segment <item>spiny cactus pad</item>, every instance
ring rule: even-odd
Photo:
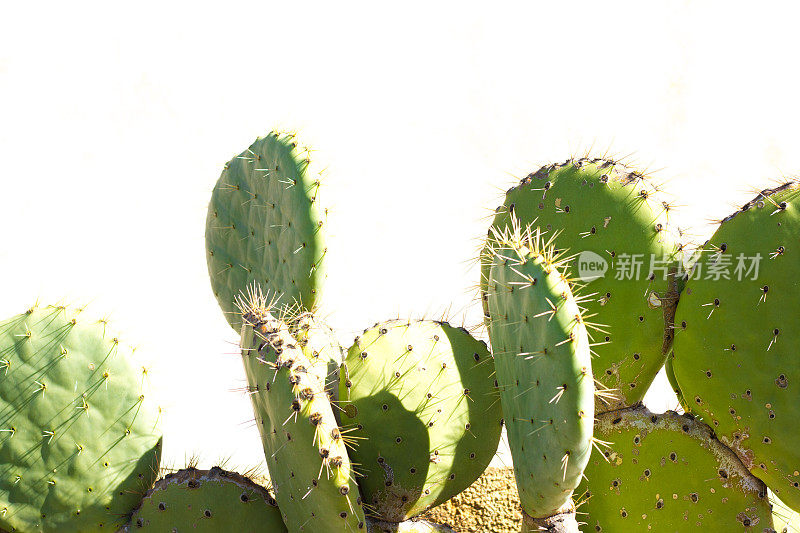
[[[363,333],[349,350],[340,377],[341,420],[356,444],[350,454],[360,473],[359,485],[370,514],[390,522],[401,522],[445,501],[465,489],[480,476],[497,450],[502,426],[502,416],[498,393],[494,383],[494,365],[485,343],[474,339],[464,328],[456,328],[444,322],[395,320],[375,325]]]
[[[734,449],[754,474],[765,481],[783,502],[795,510],[800,510],[800,449],[797,445],[797,421],[800,416],[800,370],[798,366],[800,299],[800,182],[790,182],[776,188],[765,190],[722,223],[706,245],[683,294],[676,317],[674,372],[686,401],[715,431],[721,440]],[[728,279],[716,274],[727,271]]]
[[[134,514],[125,532],[148,531],[160,533],[170,531],[200,533],[217,533],[223,531],[235,531],[239,533],[283,533],[287,531],[275,501],[268,490],[246,477],[214,467],[210,470],[184,469],[161,478],[144,498],[139,508]]]
[[[354,475],[341,432],[334,417],[330,401],[319,373],[326,373],[327,362],[307,358],[285,323],[273,317],[264,301],[252,296],[249,304],[243,304],[243,325],[241,335],[242,356],[257,423],[261,436],[271,480],[284,521],[290,531],[324,532],[355,531],[365,528],[364,515]],[[313,365],[321,365],[322,370],[315,370]]]
[[[0,528],[8,531],[75,532],[115,531],[127,521],[128,516],[157,477],[161,452],[161,436],[156,427],[159,410],[142,390],[147,380],[146,371],[136,363],[132,348],[121,342],[105,322],[92,319],[80,310],[59,306],[33,307],[25,313],[0,322]]]
[[[588,314],[597,316],[597,322],[605,324],[608,333],[597,340],[608,342],[595,348],[597,356],[593,361],[596,377],[606,387],[619,390],[619,398],[608,405],[602,405],[603,410],[632,404],[642,399],[663,363],[671,341],[671,330],[665,330],[665,321],[672,317],[675,299],[666,275],[676,251],[669,220],[670,203],[652,179],[612,161],[600,159],[576,159],[557,165],[548,165],[527,176],[516,186],[507,191],[504,203],[498,209],[491,227],[500,232],[511,226],[511,217],[517,217],[523,227],[533,224],[550,235],[555,235],[557,247],[577,256],[569,275],[587,282],[586,294],[596,293],[585,305]],[[487,285],[492,259],[488,246],[482,255],[481,283],[484,311],[488,316]],[[651,255],[657,262],[650,278]]]
[[[213,291],[229,323],[239,333],[241,318],[233,300],[255,281],[265,290],[280,297],[280,305],[298,306],[311,311],[316,304],[324,275],[323,262],[325,251],[323,237],[324,212],[318,208],[319,179],[309,168],[308,149],[298,147],[294,135],[271,133],[265,137],[257,139],[249,148],[227,163],[212,193],[206,224],[206,243],[208,267]]]
[[[594,387],[589,339],[582,315],[563,270],[564,266],[550,244],[542,242],[540,235],[523,231],[514,223],[514,230],[494,234],[491,252],[493,257],[488,286],[488,300],[491,323],[490,335],[508,436],[522,508],[532,518],[547,518],[569,509],[573,490],[577,487],[591,452],[594,409]]]
[[[601,452],[593,453],[585,473],[587,479],[580,488],[588,490],[584,504],[578,510],[587,513],[585,531],[610,532],[639,531],[665,532],[686,531],[732,532],[736,531],[767,532],[772,526],[771,512],[765,484],[749,473],[733,452],[715,439],[710,428],[696,419],[670,411],[657,415],[640,406],[598,415],[595,430],[596,437],[611,444]]]

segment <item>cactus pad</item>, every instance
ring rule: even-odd
[[[229,323],[238,333],[241,326],[240,316],[233,300],[255,281],[268,292],[278,295],[282,306],[296,306],[310,310],[316,305],[324,274],[322,262],[325,252],[322,236],[324,213],[318,206],[319,179],[309,168],[308,150],[298,147],[294,135],[272,133],[257,140],[247,150],[227,163],[212,193],[206,224],[206,241],[208,268],[213,291]]]
[[[394,320],[376,325],[363,333],[349,350],[340,377],[341,420],[356,442],[351,456],[363,477],[359,477],[359,487],[372,515],[389,522],[401,522],[445,501],[465,489],[480,476],[496,452],[501,434],[502,416],[498,393],[494,385],[494,365],[485,343],[475,339],[465,330],[443,322]]]
[[[593,361],[596,379],[608,388],[619,390],[617,399],[599,406],[604,410],[632,404],[642,399],[663,363],[672,340],[671,330],[664,326],[671,319],[676,298],[666,273],[673,265],[676,250],[669,220],[670,203],[653,180],[616,162],[600,159],[576,159],[557,165],[548,165],[527,176],[516,186],[507,191],[504,203],[497,210],[492,227],[501,232],[511,225],[512,218],[517,218],[523,227],[531,225],[550,235],[556,235],[556,247],[578,256],[569,272],[570,278],[582,276],[587,285],[585,294],[595,293],[585,304],[587,313],[606,326],[607,334],[597,341],[607,343],[594,348],[597,356]],[[488,245],[482,256],[481,283],[484,311],[488,316],[487,285],[492,259]],[[658,262],[651,265],[651,256]]]
[[[790,182],[776,188],[765,190],[735,213],[724,220],[706,245],[682,295],[676,318],[674,373],[686,401],[696,413],[712,426],[722,442],[734,449],[749,469],[769,486],[785,504],[800,511],[800,449],[796,444],[796,422],[800,414],[800,361],[797,356],[800,336],[797,319],[800,314],[800,182]]]
[[[216,533],[222,531],[235,531],[241,533],[283,533],[287,532],[274,498],[264,487],[241,475],[215,467],[210,470],[184,469],[160,479],[145,496],[125,531],[130,532],[141,531],[166,532],[171,531],[201,533]]]
[[[564,265],[550,243],[543,243],[538,233],[532,234],[513,224],[514,230],[495,234],[492,241],[493,260],[487,290],[491,324],[490,335],[510,447],[521,505],[526,514],[534,518],[548,518],[572,509],[572,492],[578,485],[591,451],[594,410],[594,387],[589,339],[581,311],[563,272]]]
[[[599,415],[594,434],[601,440],[611,444],[600,453],[595,450],[585,471],[586,479],[582,487],[587,489],[586,500],[579,510],[586,513],[587,531],[609,532],[638,531],[666,532],[687,531],[731,532],[735,531],[766,532],[772,527],[771,511],[765,485],[750,473],[732,451],[717,440],[708,426],[688,416],[669,411],[657,415],[640,406]]]
[[[161,451],[161,436],[156,427],[159,411],[150,397],[143,394],[144,370],[136,364],[132,349],[117,338],[104,321],[93,320],[80,311],[61,306],[33,307],[28,312],[0,322],[0,527],[6,531],[75,532],[114,531],[126,522],[128,516],[157,477]]]
[[[241,336],[242,356],[257,423],[261,436],[271,480],[284,521],[290,531],[324,532],[355,531],[365,528],[364,515],[352,467],[346,451],[344,439],[336,421],[324,382],[319,376],[326,373],[327,363],[319,359],[313,360],[306,357],[285,323],[272,316],[270,306],[252,291],[249,303],[242,303],[243,321]]]

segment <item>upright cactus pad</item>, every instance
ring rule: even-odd
[[[686,401],[715,431],[721,440],[736,451],[748,468],[761,479],[791,508],[800,511],[800,449],[797,445],[797,421],[800,416],[800,359],[796,356],[800,345],[800,243],[800,182],[790,182],[776,188],[765,190],[735,213],[724,220],[706,245],[683,294],[676,317],[674,373]]]
[[[586,294],[595,293],[585,304],[587,313],[606,326],[607,333],[595,349],[597,356],[593,361],[596,379],[608,388],[618,390],[618,398],[602,406],[604,410],[632,404],[642,399],[663,363],[672,340],[670,329],[664,326],[671,320],[676,298],[666,274],[673,265],[676,250],[669,220],[670,203],[652,179],[612,161],[600,159],[576,159],[557,165],[548,165],[527,176],[515,187],[508,190],[503,204],[498,208],[492,227],[500,232],[511,226],[511,218],[517,218],[523,227],[531,225],[550,235],[556,235],[555,246],[577,256],[568,275],[587,283]],[[481,283],[484,312],[488,315],[489,307],[487,285],[493,258],[487,246],[483,255]]]
[[[271,133],[265,137],[257,139],[247,150],[227,163],[212,193],[206,224],[206,241],[208,268],[213,291],[229,323],[238,332],[241,326],[240,316],[234,301],[236,296],[255,281],[268,292],[278,295],[282,306],[298,306],[309,311],[315,306],[324,275],[323,264],[325,249],[322,237],[325,212],[318,207],[319,179],[309,168],[308,150],[298,147],[294,135]]]
[[[234,531],[238,533],[287,533],[274,497],[263,487],[241,475],[215,467],[210,470],[184,469],[163,478],[147,493],[125,532],[132,533],[137,531],[161,533],[170,531],[200,533],[217,533],[223,531]]]
[[[585,501],[579,510],[586,513],[586,531],[609,532],[644,531],[671,533],[678,531],[731,532],[742,531],[762,533],[771,531],[772,521],[766,486],[749,472],[733,452],[718,441],[709,427],[693,418],[670,411],[655,415],[642,406],[599,414],[594,433],[598,438],[610,444],[602,453],[594,452],[585,473],[586,479],[582,487],[587,489]]]
[[[335,420],[328,394],[320,374],[326,374],[327,362],[320,360],[312,360],[305,356],[297,341],[289,332],[287,325],[273,317],[265,301],[251,294],[251,301],[243,306],[243,325],[241,335],[242,356],[257,423],[261,436],[271,480],[284,521],[291,532],[303,531],[318,533],[362,530],[366,527],[357,485],[342,434]]]
[[[491,323],[490,336],[521,506],[526,514],[537,521],[572,511],[572,492],[578,485],[591,452],[594,409],[594,387],[589,340],[584,319],[553,247],[541,242],[540,235],[522,231],[514,224],[515,230],[494,234],[491,251],[493,257],[487,290]]]
[[[359,485],[370,514],[389,522],[401,522],[445,501],[465,489],[480,476],[497,450],[502,426],[502,416],[498,393],[494,383],[494,365],[485,343],[475,339],[466,331],[443,322],[394,320],[376,325],[363,333],[349,350],[340,380],[341,417],[343,426],[356,443],[350,453],[360,472]]]
[[[134,357],[132,348],[121,342],[104,321],[92,320],[79,310],[58,306],[33,307],[25,313],[0,322],[0,528],[10,532],[95,532],[114,531],[122,525],[157,477],[161,452],[161,436],[156,427],[159,410],[143,391],[146,376]]]

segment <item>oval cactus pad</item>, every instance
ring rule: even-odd
[[[162,533],[167,532],[216,533],[224,531],[234,531],[238,533],[283,533],[287,531],[274,498],[265,488],[246,477],[214,467],[210,470],[184,469],[161,478],[144,498],[139,509],[135,512],[127,529],[128,533],[137,531]]]
[[[59,306],[33,307],[25,313],[0,322],[0,527],[6,531],[39,532],[96,532],[113,531],[122,526],[157,477],[161,452],[161,435],[156,426],[160,411],[143,389],[147,371],[137,364],[131,348],[119,340],[104,321],[91,319],[79,310]]]
[[[318,206],[319,178],[309,169],[310,161],[307,149],[299,147],[293,134],[271,133],[265,137],[257,139],[248,149],[227,163],[213,191],[206,222],[206,243],[208,267],[213,291],[229,323],[239,333],[241,318],[234,299],[256,281],[263,290],[279,297],[277,304],[312,310],[317,302],[324,274],[323,261],[325,250],[322,237],[324,213]]]
[[[605,326],[606,334],[595,340],[593,365],[596,379],[604,386],[617,391],[616,399],[606,398],[597,408],[602,411],[633,404],[641,400],[663,364],[672,339],[671,330],[664,325],[670,323],[677,299],[671,288],[671,269],[677,267],[675,238],[669,218],[671,207],[669,200],[652,178],[614,161],[602,159],[574,159],[561,164],[544,166],[507,191],[504,202],[497,210],[489,235],[512,227],[512,219],[517,218],[521,226],[536,229],[553,238],[558,249],[576,257],[569,267],[568,276],[587,286],[583,294],[594,295],[585,301],[586,313]],[[493,258],[487,246],[481,258],[481,284],[484,312],[488,318],[487,285]]]
[[[608,445],[593,453],[585,472],[586,479],[580,487],[587,489],[584,502],[578,510],[587,514],[585,531],[609,532],[642,531],[673,533],[677,531],[742,532],[764,533],[772,530],[772,517],[766,486],[751,474],[731,450],[716,440],[710,428],[696,419],[670,411],[656,415],[641,406],[598,415],[594,434]]]
[[[724,220],[706,245],[691,274],[676,314],[674,373],[687,405],[714,429],[722,442],[734,449],[752,473],[764,480],[780,499],[791,508],[800,511],[800,449],[795,443],[798,433],[796,424],[800,414],[800,376],[798,352],[800,345],[800,204],[800,182],[791,182],[765,191]]]
[[[465,330],[443,322],[394,320],[376,325],[363,333],[349,350],[340,375],[341,419],[344,431],[354,439],[350,455],[360,472],[359,485],[370,514],[390,522],[401,522],[445,501],[470,486],[489,464],[498,447],[502,424],[502,416],[498,393],[494,381],[494,363],[485,344],[475,339]]]

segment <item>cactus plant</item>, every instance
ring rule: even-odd
[[[779,498],[792,509],[800,510],[800,452],[793,442],[797,434],[794,425],[800,401],[800,374],[794,369],[796,349],[800,341],[800,330],[797,326],[798,304],[800,300],[800,251],[793,244],[800,233],[800,182],[789,182],[760,192],[754,199],[723,220],[710,240],[706,244],[689,280],[677,312],[674,369],[677,382],[693,412],[714,428],[721,441],[733,449],[753,473],[766,482]]]
[[[733,452],[716,439],[710,427],[691,417],[670,411],[662,414],[655,414],[641,406],[599,414],[594,432],[599,440],[607,441],[608,447],[601,453],[594,453],[586,469],[585,502],[579,509],[587,514],[587,530],[608,532],[639,531],[668,532],[697,530],[704,531],[735,531],[768,532],[772,527],[771,511],[765,484],[751,474]]]
[[[592,428],[594,420],[594,388],[589,340],[581,310],[564,273],[564,263],[551,242],[543,242],[540,233],[521,228],[514,219],[510,228],[494,232],[490,248],[493,259],[487,285],[488,306],[491,323],[490,336],[519,495],[524,514],[523,531],[578,531],[571,495],[579,483],[592,449]]]
[[[325,211],[319,207],[319,176],[311,171],[307,148],[300,147],[293,134],[273,133],[255,141],[249,148],[227,163],[212,193],[206,224],[206,242],[208,269],[213,291],[226,318],[237,334],[241,328],[240,315],[235,305],[235,297],[255,280],[265,290],[279,297],[279,305],[310,310],[317,304],[324,275],[323,260],[325,253],[323,234]]]
[[[256,290],[252,290],[248,298],[240,302],[242,312],[241,351],[257,424],[261,435],[270,476],[282,515],[289,530],[318,532],[365,529],[365,520],[357,485],[345,445],[345,438],[334,417],[324,380],[319,377],[326,372],[327,361],[306,358],[297,340],[290,334],[288,325],[271,314],[279,311]],[[291,317],[281,316],[289,322]]]
[[[377,324],[362,333],[348,351],[340,376],[341,419],[344,427],[353,426],[354,447],[350,452],[353,461],[360,465],[359,486],[371,515],[388,522],[401,522],[445,501],[465,489],[480,476],[496,452],[502,428],[502,416],[498,393],[493,381],[494,366],[486,344],[475,339],[463,328],[456,328],[445,322],[394,320]]]
[[[128,533],[140,530],[157,532],[178,531],[190,531],[198,533],[216,533],[222,531],[234,531],[242,533],[287,533],[276,503],[269,491],[245,476],[215,467],[210,470],[199,470],[195,468],[182,469],[159,480],[146,494],[125,530]]]
[[[24,313],[0,322],[0,486],[0,528],[7,531],[76,532],[112,531],[121,526],[157,477],[161,452],[161,436],[156,426],[160,411],[143,388],[147,372],[137,364],[132,348],[119,339],[104,320],[91,320],[83,310],[62,306],[34,306]]]
[[[597,321],[606,325],[606,333],[594,349],[597,355],[593,363],[597,380],[607,388],[618,390],[617,399],[606,398],[600,407],[604,410],[630,405],[641,400],[663,364],[672,341],[671,329],[663,327],[671,319],[676,301],[674,279],[668,272],[677,269],[677,248],[669,215],[672,204],[651,178],[610,159],[570,159],[562,164],[544,166],[507,191],[504,202],[498,209],[491,228],[501,233],[516,217],[522,226],[532,225],[555,237],[556,247],[578,256],[569,273],[570,277],[579,278],[587,284],[586,292],[595,294],[594,298],[585,302],[587,313],[597,316]],[[488,317],[489,303],[487,286],[493,258],[488,243],[481,258],[481,289],[484,314]],[[491,328],[491,320],[487,320],[487,328]]]

